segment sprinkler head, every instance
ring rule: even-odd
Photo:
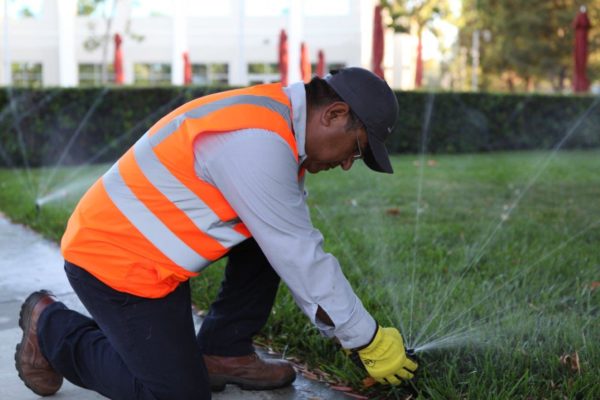
[[[406,356],[414,361],[418,363],[419,361],[418,356],[417,358],[416,352],[414,348],[410,348],[405,350]]]

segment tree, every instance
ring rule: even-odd
[[[552,87],[556,91],[563,91],[572,75],[573,57],[573,32],[572,23],[579,9],[579,3],[574,0],[530,0],[526,2],[513,0],[463,0],[463,17],[460,36],[461,45],[470,47],[473,33],[482,32],[489,32],[490,41],[484,43],[481,49],[481,67],[483,87],[489,89],[496,89],[504,87],[511,91],[519,89],[527,91],[538,89],[544,85]],[[587,0],[590,20],[597,20],[600,15],[600,0]],[[600,48],[600,30],[591,30],[590,51],[597,53]],[[598,63],[597,56],[590,56],[590,76],[598,76]]]
[[[112,26],[116,16],[117,7],[119,0],[112,0],[112,2],[105,0],[78,0],[78,14],[87,16],[97,12],[99,7],[104,7],[106,12],[107,5],[110,5],[110,13],[103,12],[103,17],[105,21],[105,30],[104,34],[96,35],[94,31],[96,26],[92,21],[88,26],[91,32],[89,37],[84,41],[84,48],[89,51],[94,51],[100,47],[102,48],[101,75],[101,83],[105,85],[108,81],[108,71],[107,67],[108,53],[108,47],[113,37],[111,32]],[[141,42],[144,38],[142,35],[138,35],[130,31],[130,20],[128,20],[125,27],[125,34],[132,39]]]
[[[423,74],[422,43],[422,36],[424,29],[428,29],[437,36],[437,29],[433,23],[437,19],[443,18],[449,15],[449,4],[447,0],[381,0],[381,5],[388,10],[392,22],[388,25],[393,28],[395,32],[415,33],[418,39],[416,60],[417,68],[416,66],[415,87],[421,87]]]
[[[86,16],[90,15],[94,13],[98,7],[104,0],[78,0],[77,5],[78,11],[78,15],[85,16]]]

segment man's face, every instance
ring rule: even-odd
[[[306,140],[305,148],[307,157],[302,165],[309,173],[316,173],[338,167],[348,171],[352,166],[356,154],[363,154],[368,142],[365,128],[348,129],[350,117],[350,110],[347,104],[342,102],[336,102],[310,112],[307,123]]]

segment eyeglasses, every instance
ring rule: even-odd
[[[356,137],[357,141],[357,149],[353,155],[352,158],[353,161],[355,161],[363,158],[363,156],[360,142],[359,138],[359,134],[360,130],[357,129]]]

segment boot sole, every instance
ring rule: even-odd
[[[210,381],[211,391],[215,392],[219,392],[225,389],[226,384],[232,384],[236,385],[243,390],[252,390],[256,391],[265,390],[271,390],[281,388],[289,385],[295,380],[296,376],[294,375],[287,379],[281,381],[275,382],[263,383],[247,379],[227,377],[228,376],[210,375]]]
[[[52,295],[52,293],[46,290],[40,290],[29,295],[22,305],[19,316],[19,326],[23,332],[21,342],[16,345],[14,360],[15,358],[15,365],[19,377],[28,388],[35,393],[41,396],[48,396],[57,392],[60,389],[60,385],[55,391],[50,393],[37,390],[37,389],[30,386],[24,377],[20,364],[21,354],[25,339],[25,334],[29,329],[30,319],[31,321],[30,315],[41,297],[48,295]],[[33,306],[29,306],[31,302],[33,302]],[[38,297],[34,301],[33,297]]]

